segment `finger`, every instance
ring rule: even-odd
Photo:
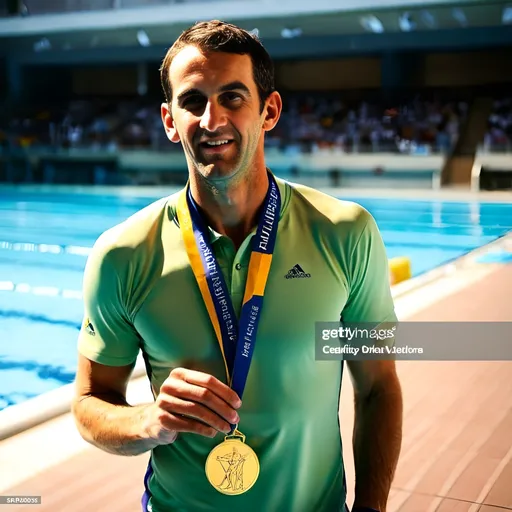
[[[159,398],[159,407],[162,408],[172,414],[184,415],[192,419],[197,419],[221,432],[229,433],[231,429],[230,424],[223,418],[211,410],[200,403],[184,400],[175,396],[161,395]]]
[[[226,421],[235,424],[239,422],[239,416],[236,410],[231,407],[231,406],[209,389],[175,379],[171,379],[166,387],[161,390],[162,399],[168,401],[173,397],[181,399],[190,403],[196,403],[205,406],[217,416]]]
[[[212,427],[205,424],[197,420],[183,416],[179,416],[171,413],[168,413],[162,420],[162,425],[169,430],[174,430],[175,432],[194,433],[207,437],[213,438],[217,435],[218,431]]]
[[[238,409],[241,405],[241,401],[237,394],[228,386],[213,376],[203,372],[181,368],[176,368],[171,372],[171,376],[173,376],[180,380],[182,380],[191,384],[209,389],[226,402],[234,409]]]

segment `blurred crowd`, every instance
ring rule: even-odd
[[[282,117],[275,129],[267,135],[266,145],[284,152],[298,152],[311,153],[326,149],[355,153],[368,152],[387,152],[417,154],[448,152],[453,149],[457,141],[461,126],[467,114],[468,106],[466,102],[447,102],[423,99],[419,96],[396,104],[380,101],[345,101],[335,97],[306,94],[285,96]],[[12,148],[42,147],[47,148],[82,148],[113,152],[121,148],[144,148],[159,151],[180,150],[179,146],[170,143],[167,139],[161,123],[158,103],[140,99],[116,100],[74,101],[67,105],[28,111],[14,116],[0,127],[0,139],[3,145]],[[508,126],[510,130],[510,105],[509,101]]]
[[[283,148],[298,147],[304,152],[314,152],[323,148],[332,148],[345,152],[379,152],[416,153],[424,154],[450,151],[457,141],[461,124],[467,115],[468,104],[463,102],[443,102],[435,100],[426,100],[418,96],[408,102],[404,101],[397,104],[379,101],[345,102],[339,99],[328,99],[320,97],[306,96],[289,98],[277,129],[270,134],[274,143],[278,142]]]
[[[496,151],[512,151],[512,97],[508,97],[494,101],[493,109],[488,121],[488,125],[484,140],[484,150],[487,151],[491,150]]]
[[[14,115],[4,128],[4,139],[8,138],[10,147],[54,148],[58,149],[79,148],[114,152],[121,148],[151,148],[156,150],[163,149],[163,144],[169,145],[164,132],[160,118],[159,107],[156,103],[149,103],[142,100],[120,99],[115,101],[111,100],[85,100],[73,101],[64,106],[55,106],[38,109],[32,114]]]

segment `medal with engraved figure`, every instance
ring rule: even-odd
[[[227,495],[237,495],[247,492],[255,483],[259,475],[260,468],[258,459],[256,453],[245,442],[245,436],[236,429],[234,433],[226,436],[224,442],[216,446],[210,453],[207,459],[205,467],[206,475],[211,485],[220,492]]]
[[[270,269],[275,244],[280,213],[281,198],[278,186],[272,174],[268,172],[269,186],[256,234],[253,238],[246,285],[239,322],[236,316],[227,285],[209,242],[209,234],[208,229],[187,187],[179,198],[178,213],[179,222],[190,263],[218,341],[224,362],[229,386],[242,398],[256,342],[258,325],[261,315],[265,288]],[[246,436],[238,430],[238,425],[231,425],[231,430],[222,443],[212,449],[205,463],[205,471],[207,479],[216,490],[226,495],[237,495],[247,492],[256,482],[260,471],[260,467],[257,455],[249,445],[245,443]]]

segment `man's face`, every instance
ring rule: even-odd
[[[174,142],[181,141],[189,164],[209,180],[225,180],[249,171],[258,155],[263,156],[263,130],[266,124],[266,107],[260,115],[260,101],[257,88],[253,78],[252,60],[248,55],[243,55],[214,52],[205,54],[195,46],[187,46],[176,55],[171,64],[169,71],[169,78],[173,93],[171,108],[166,105],[162,105],[162,117],[169,139]]]

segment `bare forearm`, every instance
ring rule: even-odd
[[[141,454],[153,448],[157,445],[144,431],[144,413],[148,405],[131,406],[125,402],[111,397],[104,397],[88,396],[77,400],[73,405],[73,412],[78,429],[81,435],[86,441],[107,452],[119,455],[132,456]]]
[[[397,378],[393,378],[391,382],[371,392],[369,396],[362,399],[356,397],[356,406],[353,444],[356,480],[354,508],[367,506],[385,512],[388,496],[400,453],[402,436],[402,410],[403,406],[400,385]]]

